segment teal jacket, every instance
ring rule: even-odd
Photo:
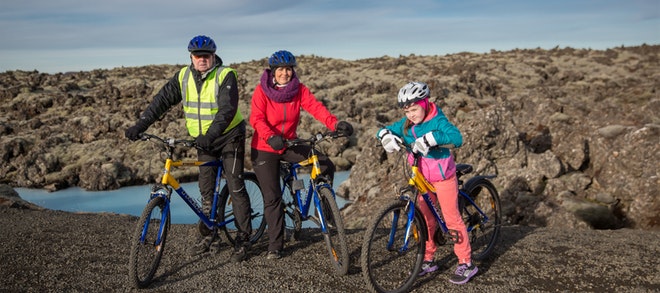
[[[455,175],[456,168],[454,159],[449,148],[457,148],[463,145],[463,138],[458,128],[450,122],[441,110],[434,104],[430,102],[429,114],[424,121],[419,124],[412,126],[408,131],[404,131],[404,126],[407,119],[406,117],[392,124],[385,127],[393,134],[401,138],[406,145],[411,146],[417,138],[422,136],[431,131],[438,145],[439,146],[430,148],[428,154],[421,159],[420,166],[420,170],[428,181],[433,182],[445,180],[450,178]],[[412,163],[412,155],[409,154],[408,159],[409,163]]]

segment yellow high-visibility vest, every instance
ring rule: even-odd
[[[237,73],[234,69],[222,66],[217,68],[210,72],[198,94],[196,84],[188,66],[186,66],[179,71],[179,82],[181,90],[184,114],[185,114],[186,126],[190,135],[195,137],[206,134],[218,110],[217,96],[219,92],[219,80],[224,80],[225,76],[231,72],[237,77]],[[243,121],[243,116],[238,108],[229,126],[223,132],[224,134],[235,127]]]

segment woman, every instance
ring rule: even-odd
[[[300,112],[301,108],[307,111],[316,119],[332,131],[342,132],[348,136],[352,135],[353,129],[349,122],[339,121],[335,116],[331,114],[323,104],[317,100],[307,87],[299,81],[294,69],[297,64],[294,55],[287,51],[283,50],[274,53],[269,59],[269,68],[265,69],[260,79],[260,83],[255,89],[252,97],[251,110],[249,121],[255,131],[251,144],[251,158],[264,198],[264,212],[268,227],[268,235],[269,241],[267,259],[281,259],[284,242],[284,208],[282,202],[279,174],[280,159],[291,162],[298,162],[305,159],[310,151],[309,146],[298,146],[290,148],[285,148],[285,140],[297,138],[296,130],[300,120]],[[321,170],[323,175],[332,180],[335,172],[335,165],[325,156],[320,156]]]
[[[449,148],[461,147],[463,141],[460,131],[451,123],[437,106],[429,101],[430,91],[427,84],[419,82],[410,82],[400,89],[398,96],[398,106],[403,109],[405,117],[394,123],[380,130],[377,135],[386,151],[391,152],[400,150],[398,143],[402,142],[408,145],[412,145],[412,152],[422,154],[420,165],[420,171],[436,190],[437,198],[431,194],[432,202],[439,202],[442,214],[448,229],[456,231],[459,240],[454,244],[454,251],[459,263],[455,272],[449,279],[453,284],[463,284],[469,281],[478,271],[477,267],[471,262],[471,248],[467,236],[467,231],[458,209],[458,183],[455,175],[456,165]],[[434,239],[437,223],[432,213],[426,205],[419,205],[420,209],[428,224],[427,228],[429,237],[425,245],[425,255],[420,276],[435,271],[439,268],[434,262],[434,254],[436,250]],[[417,201],[423,201],[420,193]],[[413,157],[409,154],[409,163]]]

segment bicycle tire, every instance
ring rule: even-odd
[[[427,233],[426,224],[420,210],[415,207],[415,214],[411,226],[408,249],[402,250],[404,240],[406,232],[407,213],[413,206],[410,201],[397,199],[391,202],[378,211],[370,222],[364,235],[361,256],[361,262],[362,274],[369,290],[376,292],[408,292],[414,284],[423,263]],[[392,238],[391,232],[395,232]]]
[[[163,254],[170,225],[170,213],[163,214],[163,210],[166,205],[165,200],[161,197],[154,197],[148,202],[141,215],[134,232],[132,241],[133,245],[130,253],[129,270],[129,275],[133,285],[137,288],[145,288],[150,284],[158,268]],[[161,224],[164,217],[164,225]],[[161,235],[158,243],[158,235]],[[144,242],[142,240],[144,234]]]
[[[484,178],[478,178],[466,184],[463,190],[488,217],[488,221],[486,223],[483,217],[479,214],[475,206],[468,201],[462,198],[464,204],[461,204],[461,214],[468,230],[468,235],[472,251],[472,260],[481,261],[487,259],[493,251],[497,243],[499,237],[501,224],[501,208],[500,201],[497,190],[491,182]]]
[[[282,202],[284,210],[284,217],[285,241],[287,240],[293,242],[299,240],[302,229],[302,215],[297,203],[297,202],[289,189],[290,186],[286,186],[282,195]]]
[[[263,196],[257,179],[255,174],[250,172],[246,172],[243,174],[246,190],[250,200],[250,214],[252,230],[249,240],[251,244],[256,243],[262,236],[266,227],[266,222],[264,216],[264,207]],[[220,194],[220,201],[216,215],[216,217],[222,217],[219,222],[223,222],[233,217],[233,207],[227,185],[225,185]],[[237,229],[234,222],[231,222],[221,228],[224,232],[227,239],[232,245],[235,245],[236,239]]]
[[[349,255],[347,246],[343,220],[335,199],[331,190],[326,187],[321,187],[317,190],[320,197],[320,209],[317,209],[318,218],[326,223],[327,231],[323,235],[328,249],[329,259],[335,270],[338,275],[346,275],[349,267]],[[318,212],[322,210],[322,215]]]

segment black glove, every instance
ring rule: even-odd
[[[199,135],[195,140],[196,143],[199,148],[206,149],[210,149],[214,140],[210,137],[206,135]]]
[[[140,120],[135,125],[130,127],[125,131],[125,135],[129,140],[134,141],[140,139],[141,134],[145,132],[149,126],[149,125],[144,122]]]
[[[267,143],[275,150],[282,150],[284,147],[284,141],[282,137],[282,136],[275,135],[268,138]]]
[[[339,121],[336,125],[336,130],[342,134],[346,135],[347,136],[351,136],[353,133],[353,128],[351,124],[345,121]]]

